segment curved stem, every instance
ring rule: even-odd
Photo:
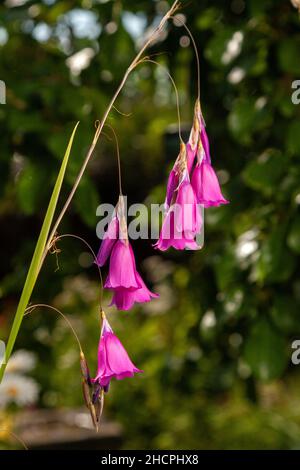
[[[184,27],[188,34],[191,40],[194,50],[196,58],[197,68],[197,82],[198,98],[200,101],[200,62],[199,55],[196,43],[193,35],[187,25],[181,20],[177,17],[171,16],[171,17],[175,22],[179,23],[180,26]]]
[[[119,190],[120,196],[122,196],[122,184],[121,167],[120,154],[118,138],[114,129],[110,124],[105,124],[105,126],[110,128],[113,134],[115,140],[116,146],[117,159],[118,171]]]
[[[114,105],[113,104],[113,109],[122,116],[126,117],[130,117],[132,114],[133,113],[125,113],[121,111]]]
[[[99,274],[101,287],[100,297],[99,301],[100,307],[101,312],[102,311],[103,295],[103,290],[104,290],[102,273],[100,267],[97,262],[97,257],[94,251],[90,245],[86,240],[79,236],[74,234],[62,234],[64,235],[59,235],[54,237],[51,244],[49,249],[58,241],[63,238],[67,237],[77,239],[84,243],[90,251],[94,259],[94,261],[97,266]]]
[[[74,328],[68,318],[58,309],[50,305],[46,304],[35,304],[27,307],[25,311],[24,316],[25,316],[33,312],[36,308],[45,307],[50,309],[61,315],[70,328],[78,344],[79,349],[81,354],[83,352],[82,349],[80,341],[76,332]]]
[[[114,105],[114,104],[126,82],[128,77],[133,69],[134,69],[145,51],[149,46],[162,31],[166,23],[172,16],[179,7],[179,1],[175,0],[175,1],[158,25],[154,30],[137,55],[127,69],[122,80],[113,96],[95,133],[93,140],[77,177],[69,195],[54,225],[47,242],[45,250],[45,254],[42,261],[43,261],[48,251],[51,241],[54,236],[61,221],[71,202],[90,159],[93,153],[104,125],[109,114]]]
[[[172,85],[173,85],[176,97],[177,112],[178,120],[178,132],[180,141],[183,142],[182,136],[181,133],[181,122],[180,109],[179,96],[177,87],[173,78],[165,66],[154,60],[146,57],[147,58],[142,59],[139,63],[149,62],[161,67],[168,76],[171,81]]]
[[[1,432],[5,432],[9,435],[11,436],[22,445],[25,450],[29,450],[27,446],[23,440],[18,435],[11,431],[6,429],[1,428],[0,431]]]

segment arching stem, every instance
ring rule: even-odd
[[[173,4],[149,37],[125,72],[122,80],[113,96],[95,133],[93,140],[77,177],[69,195],[55,223],[54,224],[47,243],[43,261],[47,253],[53,237],[54,237],[60,223],[72,200],[75,193],[95,148],[107,118],[127,80],[128,77],[140,60],[146,50],[162,31],[166,23],[172,16],[179,7],[179,1],[175,0]]]
[[[53,311],[54,311],[60,315],[68,325],[74,336],[78,345],[80,353],[82,353],[83,352],[80,340],[74,328],[68,318],[58,309],[50,305],[41,303],[42,304],[36,304],[28,306],[26,310],[25,311],[24,316],[26,316],[33,312],[36,308],[48,308]]]
[[[200,101],[200,62],[198,49],[193,35],[188,27],[185,23],[185,22],[181,20],[177,17],[171,16],[171,17],[174,21],[176,25],[177,22],[180,26],[184,27],[188,34],[191,40],[194,50],[196,58],[197,68],[197,86],[198,98]]]
[[[176,97],[177,114],[178,118],[178,132],[180,141],[183,142],[183,141],[181,133],[181,123],[180,108],[179,95],[177,87],[175,82],[172,76],[168,71],[166,67],[158,62],[150,58],[146,57],[140,61],[139,60],[139,64],[147,62],[152,63],[162,68],[169,78],[174,88],[175,93]]]
[[[100,293],[100,298],[99,302],[100,306],[100,310],[102,311],[103,296],[103,290],[104,290],[102,273],[100,267],[97,262],[97,257],[94,251],[90,245],[86,240],[79,236],[74,234],[71,234],[67,233],[69,234],[57,235],[53,238],[49,250],[52,246],[56,244],[56,242],[62,239],[67,237],[76,239],[81,241],[88,248],[92,255],[95,263],[97,265],[100,281],[101,288]]]

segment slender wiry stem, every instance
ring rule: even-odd
[[[50,305],[41,303],[42,304],[39,304],[29,305],[25,311],[24,316],[25,316],[31,313],[37,308],[48,308],[54,311],[60,315],[61,315],[70,328],[77,342],[79,347],[80,353],[82,353],[82,349],[80,341],[76,332],[74,328],[68,318],[58,309]]]
[[[197,68],[197,82],[198,98],[200,101],[200,62],[199,55],[196,43],[193,35],[188,27],[185,23],[184,21],[180,20],[180,18],[172,16],[172,19],[181,26],[184,27],[188,34],[191,40],[194,50],[196,58]]]
[[[120,196],[122,196],[122,185],[121,166],[120,154],[118,138],[116,133],[113,127],[109,124],[105,124],[105,126],[110,128],[113,134],[115,140],[116,146],[117,163],[118,167],[118,172],[119,190]]]
[[[52,240],[62,219],[70,204],[76,191],[82,177],[96,146],[97,142],[102,131],[103,127],[110,112],[113,107],[115,102],[124,86],[128,77],[139,61],[146,50],[150,45],[162,31],[166,23],[172,16],[179,7],[179,1],[175,0],[175,1],[169,10],[162,19],[159,24],[154,30],[140,50],[126,71],[121,82],[118,87],[109,104],[100,123],[96,130],[92,143],[70,193],[56,221],[54,224],[46,245],[44,260]]]
[[[97,266],[99,275],[101,288],[100,291],[100,298],[99,300],[100,310],[102,310],[103,296],[103,288],[104,290],[103,284],[103,280],[102,273],[100,267],[97,262],[97,257],[94,251],[90,245],[86,240],[79,236],[74,234],[65,234],[61,235],[58,235],[53,238],[51,243],[50,248],[54,245],[56,244],[56,242],[64,238],[68,237],[80,240],[82,242],[83,242],[90,251],[93,257],[94,261]]]
[[[179,96],[177,87],[173,78],[169,72],[168,72],[167,68],[158,62],[152,59],[148,58],[145,58],[140,61],[140,63],[149,62],[161,67],[168,76],[171,81],[172,85],[173,85],[176,97],[177,112],[178,120],[178,132],[180,141],[183,142],[182,136],[181,133],[181,126],[180,107]]]

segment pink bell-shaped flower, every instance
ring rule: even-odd
[[[134,365],[130,359],[125,349],[119,339],[114,333],[105,316],[104,315],[98,350],[98,366],[96,376],[92,381],[96,385],[98,385],[107,391],[111,380],[115,378],[119,380],[129,377],[133,377],[135,373],[143,372]]]
[[[220,186],[215,172],[212,166],[209,162],[203,161],[199,164],[197,163],[193,173],[192,180],[192,184],[198,203],[203,204],[205,207],[218,206],[222,204],[228,204],[229,202],[224,197],[221,192]]]
[[[134,303],[141,303],[148,302],[153,298],[159,297],[158,295],[151,292],[146,286],[140,275],[136,269],[135,257],[132,248],[128,239],[126,220],[124,214],[124,203],[123,198],[121,195],[115,213],[110,223],[102,241],[97,257],[96,262],[101,268],[109,258],[109,272],[104,287],[113,291],[113,296],[111,305],[115,305],[119,310],[128,310],[132,307]]]
[[[186,249],[186,248],[195,250],[199,248],[194,238],[201,232],[202,220],[195,193],[189,179],[187,168],[182,173],[181,178],[181,182],[178,187],[174,192],[173,199],[175,198],[175,203],[169,207],[164,219],[159,239],[154,247],[163,251],[167,250],[170,247],[180,250]]]

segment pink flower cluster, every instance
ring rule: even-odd
[[[217,177],[211,163],[209,143],[199,101],[197,99],[195,107],[193,125],[187,145],[181,141],[179,154],[171,171],[168,179],[165,203],[165,215],[159,239],[154,247],[163,251],[171,247],[178,250],[189,249],[195,250],[199,248],[196,239],[202,228],[203,222],[199,206],[205,207],[218,206],[229,202],[222,195]],[[135,256],[128,237],[127,224],[125,216],[123,195],[120,195],[118,202],[101,244],[96,261],[99,267],[103,267],[109,260],[109,271],[104,286],[113,293],[111,304],[116,306],[120,310],[129,310],[134,304],[147,302],[159,296],[148,289],[136,268]],[[121,379],[132,376],[136,373],[141,372],[132,362],[122,344],[114,333],[102,311],[102,324],[98,352],[98,367],[95,379],[90,379],[87,372],[84,383],[93,388],[93,396],[90,409],[98,404],[102,410],[104,392],[107,392],[112,378]]]
[[[201,112],[200,101],[197,99],[195,106],[193,126],[191,130],[189,140],[187,144],[181,142],[179,154],[171,171],[168,179],[165,203],[165,208],[166,212],[158,242],[153,247],[164,251],[171,247],[179,250],[188,249],[195,250],[199,248],[195,239],[200,232],[203,222],[200,211],[199,204],[205,207],[216,206],[229,202],[223,197],[217,177],[211,163],[209,143],[204,120]]]

